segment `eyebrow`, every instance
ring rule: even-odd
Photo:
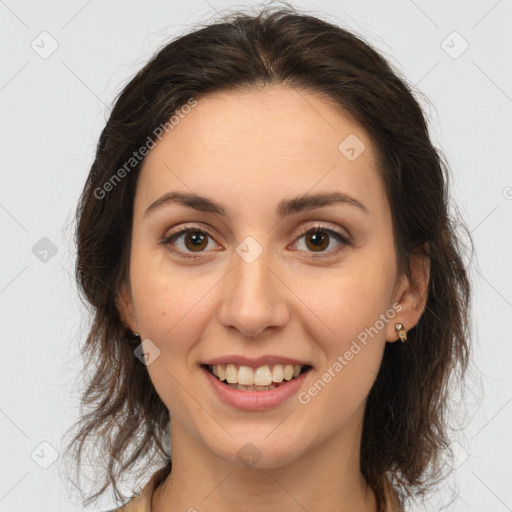
[[[280,201],[276,209],[277,214],[281,218],[304,211],[323,207],[334,204],[345,204],[354,206],[366,213],[369,213],[368,208],[362,203],[356,199],[344,193],[338,192],[321,192],[323,193],[308,194],[289,199],[284,199]],[[173,204],[177,204],[200,211],[215,214],[225,218],[229,216],[228,211],[226,207],[210,198],[193,193],[180,192],[174,191],[166,194],[151,204],[145,211],[144,216],[156,211],[167,205]]]

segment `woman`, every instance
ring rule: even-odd
[[[237,13],[179,38],[162,48],[122,91],[106,124],[77,212],[77,281],[96,314],[85,348],[93,374],[84,395],[85,411],[71,449],[79,467],[89,441],[105,456],[106,478],[91,500],[101,495],[111,484],[120,501],[119,481],[131,469],[147,480],[150,463],[162,466],[120,511],[218,510],[401,511],[409,497],[425,493],[441,471],[440,455],[448,442],[444,420],[449,378],[458,367],[464,373],[468,360],[468,311],[470,287],[448,207],[446,165],[430,141],[424,115],[407,85],[373,48],[344,29],[289,8],[262,10],[257,16]]]

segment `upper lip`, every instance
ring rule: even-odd
[[[267,365],[271,366],[276,364],[309,366],[313,366],[310,363],[285,356],[273,355],[264,355],[255,359],[251,359],[243,356],[235,355],[228,355],[224,356],[218,357],[207,360],[202,364],[206,365],[227,364],[234,364],[238,366],[247,366],[255,369],[262,366]]]

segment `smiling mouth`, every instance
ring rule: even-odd
[[[230,388],[245,391],[270,391],[295,379],[313,368],[309,365],[265,365],[254,370],[247,366],[241,366],[230,364],[221,364],[209,365],[203,364],[201,366],[217,379]]]

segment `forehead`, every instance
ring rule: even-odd
[[[376,170],[374,149],[366,132],[337,104],[313,92],[284,86],[273,86],[256,90],[219,92],[200,98],[195,106],[158,142],[145,159],[138,182],[138,194],[146,203],[171,190],[192,191],[210,196],[213,190],[221,202],[245,204],[249,200],[270,202],[275,198],[317,191],[338,190],[361,197],[371,196],[372,201],[384,200],[384,189]]]

